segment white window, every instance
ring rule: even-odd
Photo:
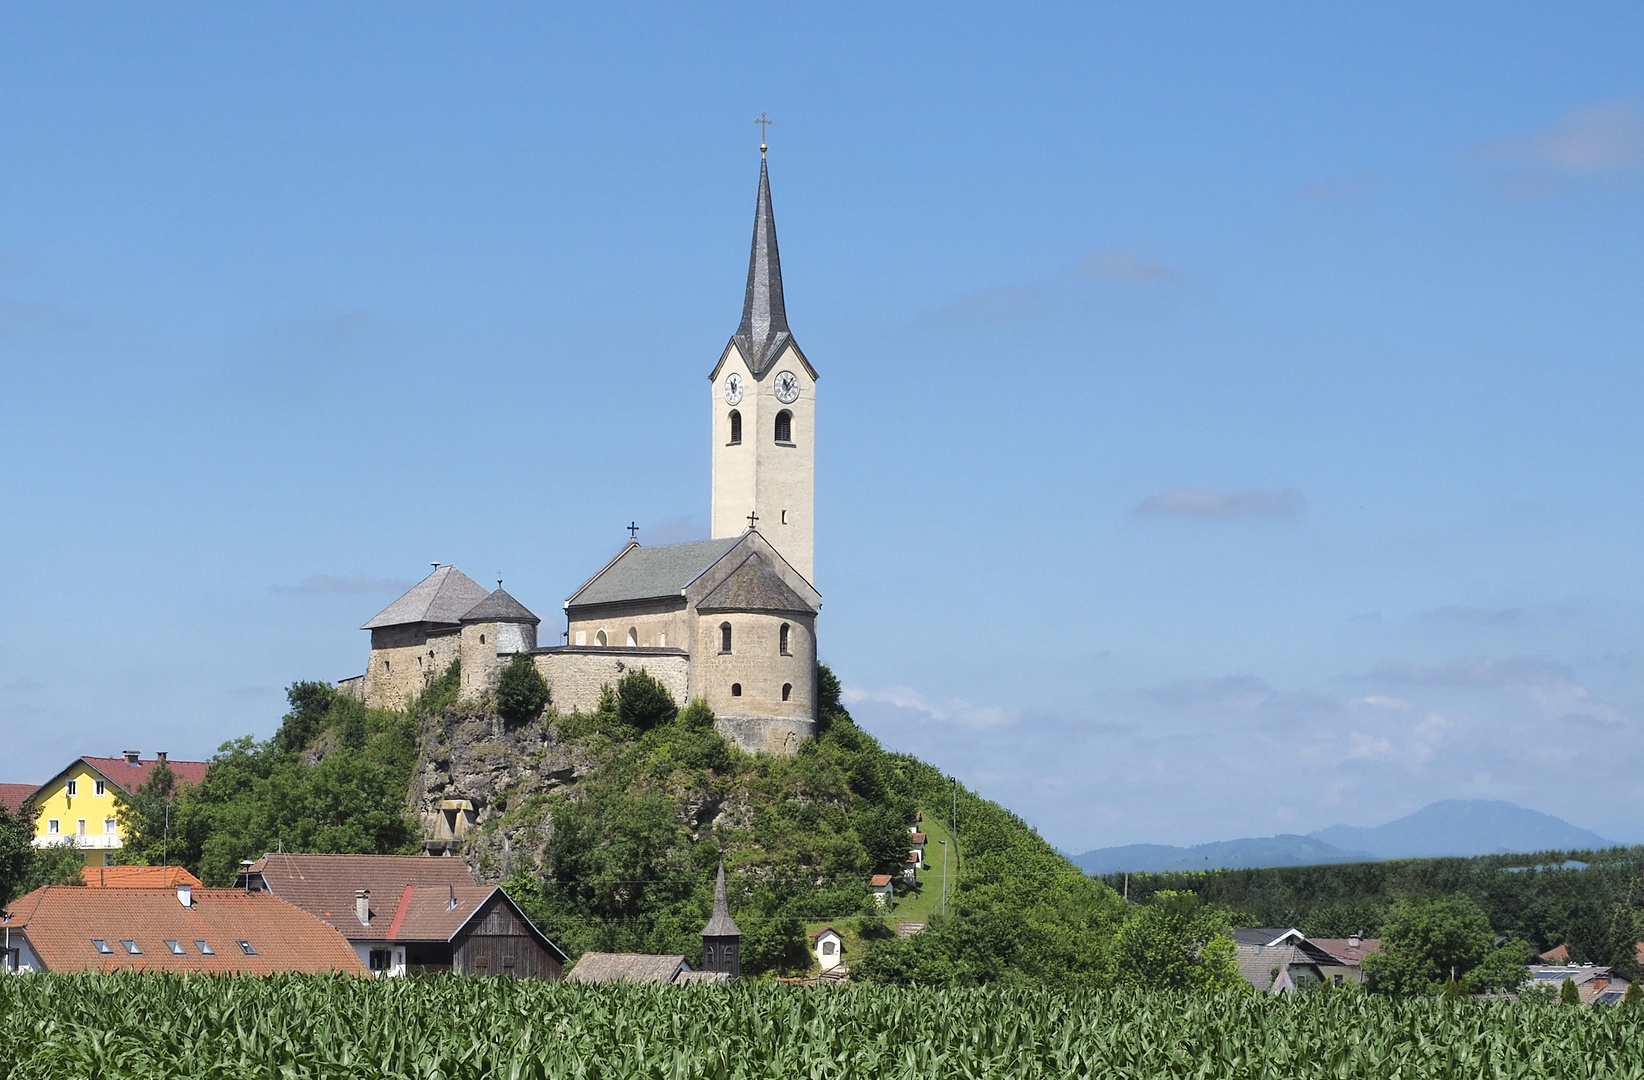
[[[575,644],[579,646],[586,646],[586,630],[577,630],[575,636]]]
[[[104,818],[103,829],[105,835],[115,835],[117,832],[117,821],[114,817]]]
[[[636,628],[630,627],[627,633],[627,644],[629,648],[637,647],[639,643]]]
[[[77,824],[77,836],[83,836],[87,835],[87,823],[86,819],[78,819]]]
[[[607,635],[604,629],[601,629],[596,632],[595,639],[595,645],[602,647],[606,646],[608,642]]]
[[[48,819],[47,826],[47,831],[49,835],[60,835],[60,823],[59,819]]]
[[[94,782],[94,795],[98,797],[103,797],[106,793],[106,781],[99,779]]]
[[[658,637],[658,647],[661,648],[666,647],[666,632],[659,632]]]
[[[73,797],[77,795],[77,780],[70,779],[66,783],[66,796]]]
[[[822,951],[823,955],[828,956],[834,955],[835,949],[835,943],[830,940],[822,942]]]

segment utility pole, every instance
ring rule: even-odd
[[[939,840],[939,844],[942,846],[943,854],[943,880],[941,898],[941,911],[945,916],[946,908],[946,897],[948,888],[947,873],[948,851],[948,840]]]

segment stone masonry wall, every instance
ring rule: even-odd
[[[533,654],[537,667],[549,684],[552,706],[562,714],[577,710],[588,714],[597,707],[602,686],[614,686],[627,671],[642,668],[664,685],[682,707],[689,702],[688,656],[683,649],[563,647],[539,650]]]

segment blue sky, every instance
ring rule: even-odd
[[[1386,821],[1441,797],[1509,798],[1623,840],[1644,840],[1643,476],[1644,11],[1629,5],[1299,5],[1131,7],[744,7],[8,6],[0,10],[0,631],[0,780],[41,780],[75,755],[137,748],[204,757],[228,737],[273,732],[289,682],[361,671],[365,621],[438,559],[507,586],[558,631],[559,602],[621,544],[630,518],[653,543],[706,532],[709,470],[706,376],[738,321],[757,171],[758,112],[772,115],[770,164],[792,328],[820,372],[817,560],[822,648],[867,727],[1014,808],[1063,848],[1214,839]]]

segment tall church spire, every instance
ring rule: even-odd
[[[723,973],[732,978],[740,977],[739,949],[741,933],[728,910],[725,872],[722,856],[718,868],[713,911],[710,919],[701,932],[703,943],[703,970]]]
[[[733,339],[755,376],[760,377],[781,352],[791,337],[786,319],[779,256],[766,161],[762,153],[759,184],[744,307],[741,323]]]

